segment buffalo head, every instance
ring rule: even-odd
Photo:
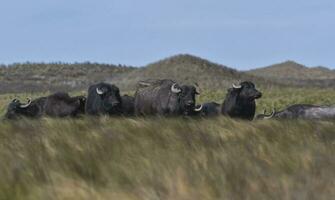
[[[31,102],[31,99],[28,98],[27,101],[27,103],[21,103],[19,100],[15,99],[8,105],[7,111],[5,115],[6,118],[11,119],[15,119],[19,115],[24,113],[26,109],[30,106]]]
[[[113,114],[119,112],[121,109],[122,104],[122,100],[120,95],[120,91],[118,87],[117,86],[105,83],[100,83],[96,85],[95,90],[96,95],[99,96],[102,109],[106,112],[110,114]]]
[[[233,118],[239,118],[243,119],[252,120],[254,117],[256,108],[256,104],[255,100],[261,97],[262,93],[257,90],[252,82],[246,81],[244,82],[243,82],[238,85],[233,84],[233,87],[229,89],[221,109],[222,114],[225,115],[229,116]]]
[[[243,82],[238,85],[233,84],[233,88],[232,89],[233,91],[237,91],[239,94],[239,98],[248,101],[253,101],[256,99],[261,98],[262,94],[262,93],[258,91],[255,87],[254,83],[248,81],[244,81],[246,82]]]
[[[190,114],[194,112],[199,112],[201,109],[201,107],[199,111],[199,108],[195,108],[195,104],[196,100],[195,101],[195,96],[200,94],[197,89],[197,86],[189,85],[185,85],[179,86],[176,83],[171,86],[171,91],[174,93],[178,94],[179,98],[180,107],[184,114]]]

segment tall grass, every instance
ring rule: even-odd
[[[226,119],[222,117],[209,119],[186,119],[182,118],[170,119],[157,118],[135,119],[104,118],[86,118],[75,120],[44,119],[37,121],[3,122],[0,126],[0,199],[172,199],[332,199],[335,194],[334,186],[335,169],[335,124],[331,122],[275,121],[244,122]]]

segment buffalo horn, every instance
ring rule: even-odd
[[[202,104],[201,104],[199,108],[195,108],[194,111],[199,112],[201,111],[203,107]]]
[[[243,86],[239,85],[232,84],[233,88],[238,89],[239,89]]]
[[[141,87],[142,86],[146,87],[151,86],[151,83],[145,82],[146,81],[141,81],[138,83]]]
[[[31,99],[29,98],[26,99],[28,100],[26,104],[22,105],[20,105],[20,108],[27,108],[31,103]]]
[[[267,116],[264,117],[264,119],[270,119],[274,117],[272,116],[274,116],[276,112],[275,109],[273,109],[271,114]]]
[[[96,88],[96,91],[98,95],[100,95],[104,94],[104,92],[98,88]]]

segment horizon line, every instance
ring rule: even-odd
[[[126,67],[139,68],[146,67],[153,64],[180,56],[188,56],[200,59],[205,60],[212,63],[240,71],[248,71],[270,67],[274,65],[282,64],[284,63],[291,62],[305,67],[310,69],[315,68],[319,68],[319,67],[328,69],[329,70],[335,70],[331,67],[320,65],[312,66],[308,66],[292,59],[287,59],[283,61],[274,62],[274,63],[262,66],[256,67],[250,67],[249,69],[241,70],[237,67],[234,67],[217,62],[197,55],[186,53],[178,53],[180,54],[175,54],[171,56],[164,57],[155,61],[149,62],[146,64],[142,66],[138,65],[132,65],[120,63],[116,64],[112,62],[100,61],[87,61],[89,60],[81,61],[27,61],[12,62],[4,63],[0,62],[0,67],[10,67],[14,65],[35,64],[67,64],[71,65],[76,64],[88,64],[109,65],[113,65],[117,67]]]

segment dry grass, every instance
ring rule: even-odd
[[[0,126],[0,199],[200,199],[332,199],[334,195],[335,161],[334,157],[335,127],[334,122],[274,121],[244,122],[222,118],[204,119],[186,119],[182,118],[172,119],[120,119],[103,117],[97,119],[89,118],[70,120],[43,119],[38,121],[3,122]]]

